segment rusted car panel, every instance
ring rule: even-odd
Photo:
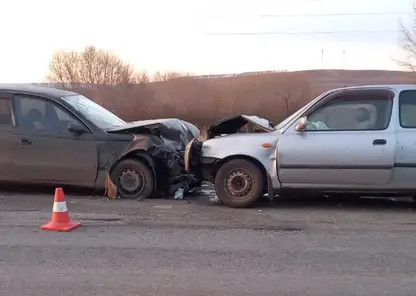
[[[0,105],[0,115],[8,117],[8,121],[0,122],[0,138],[2,139],[0,167],[3,172],[0,181],[34,184],[66,185],[87,187],[103,189],[109,185],[113,187],[107,193],[120,195],[119,189],[122,176],[126,180],[134,181],[137,186],[147,186],[145,198],[156,192],[166,193],[179,186],[191,186],[197,182],[189,173],[189,180],[179,174],[184,174],[183,156],[185,147],[189,140],[199,136],[199,131],[193,124],[177,119],[162,119],[127,123],[112,113],[83,96],[69,91],[23,84],[13,85],[2,84],[0,88],[0,104],[5,101],[10,107]],[[139,189],[135,190],[129,197],[144,198]],[[123,171],[119,168],[123,163]],[[117,190],[114,194],[114,185]],[[120,176],[115,175],[116,170]]]
[[[208,140],[201,142],[196,140],[188,144],[186,156],[186,168],[188,172],[200,172],[203,179],[214,183],[218,196],[225,204],[235,207],[244,207],[252,204],[266,192],[269,197],[274,195],[287,196],[302,194],[317,194],[334,195],[338,194],[377,195],[408,195],[416,197],[416,187],[413,181],[416,177],[416,148],[414,140],[416,131],[416,85],[370,85],[335,89],[327,91],[316,98],[270,130],[266,128],[261,133],[255,132],[241,133],[236,130],[248,116],[244,115],[223,120],[210,128],[211,132]],[[262,123],[259,127],[266,127]]]
[[[131,122],[125,125],[107,130],[108,134],[133,134],[134,136],[131,142],[122,152],[118,153],[118,157],[112,160],[110,165],[106,170],[111,173],[112,168],[122,159],[128,157],[133,157],[142,159],[148,163],[152,169],[155,180],[155,187],[164,192],[173,193],[168,189],[175,184],[176,179],[184,174],[184,150],[189,141],[195,138],[199,137],[200,132],[198,128],[189,122],[174,118],[160,119],[139,121]],[[190,175],[188,185],[194,185],[195,181]],[[100,180],[99,184],[104,184]]]

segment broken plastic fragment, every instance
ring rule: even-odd
[[[109,174],[107,174],[105,182],[105,196],[109,198],[116,198],[117,196],[117,189],[116,185],[112,182],[110,177]]]
[[[183,188],[179,188],[175,193],[174,195],[174,199],[176,200],[180,199],[179,200],[183,199],[184,194],[184,190]]]
[[[210,198],[210,202],[214,205],[218,205],[222,204],[221,200],[216,196]]]

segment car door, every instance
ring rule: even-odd
[[[351,91],[335,97],[307,114],[308,127],[305,131],[299,132],[295,130],[295,123],[285,131],[278,145],[278,174],[280,182],[289,187],[365,188],[377,185],[386,185],[391,181],[394,162],[394,154],[396,143],[394,125],[390,123],[394,94],[386,90],[372,91],[367,92],[359,91]]]
[[[15,168],[16,172],[24,182],[48,184],[66,184],[78,186],[93,186],[97,175],[98,158],[97,147],[94,136],[85,125],[63,106],[52,100],[45,98],[18,94],[13,97],[13,105],[20,145],[15,152]],[[71,133],[68,129],[68,122],[77,122],[85,127],[89,132],[78,134]]]
[[[13,123],[11,103],[11,95],[6,93],[0,93],[0,181],[16,181],[16,173],[14,163],[14,153],[19,141],[14,129]]]
[[[394,176],[394,187],[399,188],[414,189],[416,186],[415,179],[416,181],[416,89],[409,89],[401,91],[399,95],[398,103],[399,107],[397,112],[398,116],[396,131],[397,137],[397,147],[395,155]]]

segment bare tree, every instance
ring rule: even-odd
[[[416,3],[413,6],[413,12],[414,14],[413,21],[410,27],[406,27],[401,21],[402,40],[400,45],[402,49],[406,54],[406,58],[403,60],[394,60],[402,67],[414,72],[416,71]]]
[[[152,81],[167,81],[175,78],[186,77],[190,77],[192,74],[188,72],[183,72],[185,73],[179,72],[164,72],[158,71],[153,74]]]
[[[291,93],[289,90],[284,90],[281,92],[275,92],[275,95],[281,99],[283,100],[284,104],[285,113],[285,117],[289,116],[290,109],[290,105]]]
[[[110,52],[92,46],[88,46],[82,52],[70,51],[59,51],[55,53],[49,65],[49,73],[46,78],[47,82],[75,85],[84,84],[109,85],[116,85],[148,82],[149,78],[146,73],[136,73],[131,65],[123,61],[116,55]]]
[[[150,78],[146,71],[141,71],[143,72],[138,72],[136,73],[134,78],[134,82],[138,84],[145,84],[150,82]]]

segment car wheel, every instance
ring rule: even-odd
[[[260,198],[264,191],[264,177],[259,167],[251,161],[243,159],[233,159],[222,165],[218,170],[215,177],[215,187],[218,198],[220,199],[222,203],[230,207],[238,208],[247,207],[253,204]]]
[[[132,159],[126,159],[121,161],[116,165],[111,174],[111,178],[113,182],[117,187],[118,194],[123,198],[130,199],[137,199],[142,200],[147,198],[151,196],[154,190],[155,181],[153,173],[150,167],[144,162]]]

